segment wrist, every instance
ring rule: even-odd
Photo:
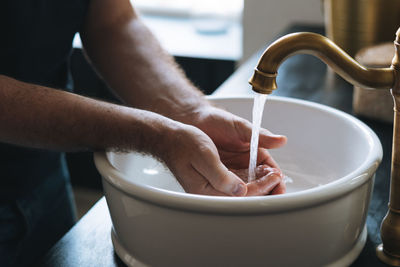
[[[146,117],[141,117],[142,121],[140,129],[135,129],[135,132],[139,133],[140,137],[137,144],[136,150],[140,152],[148,153],[152,155],[162,161],[166,162],[168,158],[171,151],[171,147],[177,146],[177,140],[179,140],[185,125],[177,121],[175,121],[169,118],[156,113],[145,111],[140,111],[146,114]]]
[[[204,98],[204,100],[200,102],[194,103],[190,104],[192,105],[187,105],[185,109],[183,109],[178,112],[174,113],[171,117],[173,119],[182,123],[195,126],[201,129],[200,125],[201,126],[213,111],[214,108],[211,103]]]

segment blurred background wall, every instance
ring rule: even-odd
[[[269,42],[273,40],[282,29],[290,24],[297,22],[316,24],[323,24],[323,0],[244,0],[244,6],[242,22],[243,22],[243,55],[241,63],[254,53]]]

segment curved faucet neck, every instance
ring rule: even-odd
[[[388,89],[392,88],[395,82],[395,78],[393,66],[388,68],[368,68],[361,65],[328,38],[318,34],[306,32],[295,33],[284,36],[273,43],[265,50],[259,61],[254,73],[249,82],[252,86],[254,91],[265,94],[270,94],[273,90],[277,88],[276,83],[277,70],[282,62],[287,58],[296,54],[308,54],[313,55],[319,58],[328,65],[336,72],[346,80],[355,85],[366,88],[381,89]]]

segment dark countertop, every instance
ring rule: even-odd
[[[112,225],[104,196],[47,254],[41,266],[125,266],[115,254],[111,242],[110,232]],[[280,67],[277,81],[279,89],[275,91],[273,95],[288,96],[303,99],[328,105],[348,113],[352,114],[352,86],[331,72],[327,68],[319,59],[308,55],[296,55],[286,60]],[[392,125],[369,119],[359,118],[375,131],[382,143],[384,155],[383,160],[377,171],[372,200],[370,204],[367,221],[368,235],[366,244],[358,259],[350,266],[371,267],[387,266],[379,261],[375,254],[375,247],[381,242],[379,231],[380,224],[386,212],[389,192],[392,133]],[[248,95],[252,93],[247,82],[263,50],[262,49],[240,67],[214,94],[219,95],[225,95],[229,94],[240,95]],[[292,26],[281,34],[299,31],[310,31],[322,33],[322,27],[306,26]]]

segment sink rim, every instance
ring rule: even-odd
[[[372,180],[378,166],[382,159],[382,146],[376,134],[365,124],[356,118],[342,111],[323,105],[303,100],[277,96],[270,96],[270,100],[304,105],[322,110],[349,120],[363,130],[371,139],[371,148],[365,161],[356,169],[350,173],[330,183],[309,189],[281,195],[248,197],[232,197],[210,196],[192,194],[170,191],[153,187],[147,185],[128,182],[126,175],[114,168],[107,159],[106,152],[98,152],[94,153],[94,157],[96,166],[102,175],[104,181],[126,194],[132,197],[161,206],[177,209],[198,212],[225,214],[251,214],[280,213],[290,210],[314,206],[341,196],[347,194],[366,183]],[[252,96],[231,96],[227,97],[211,96],[209,99],[225,100],[252,99]]]

